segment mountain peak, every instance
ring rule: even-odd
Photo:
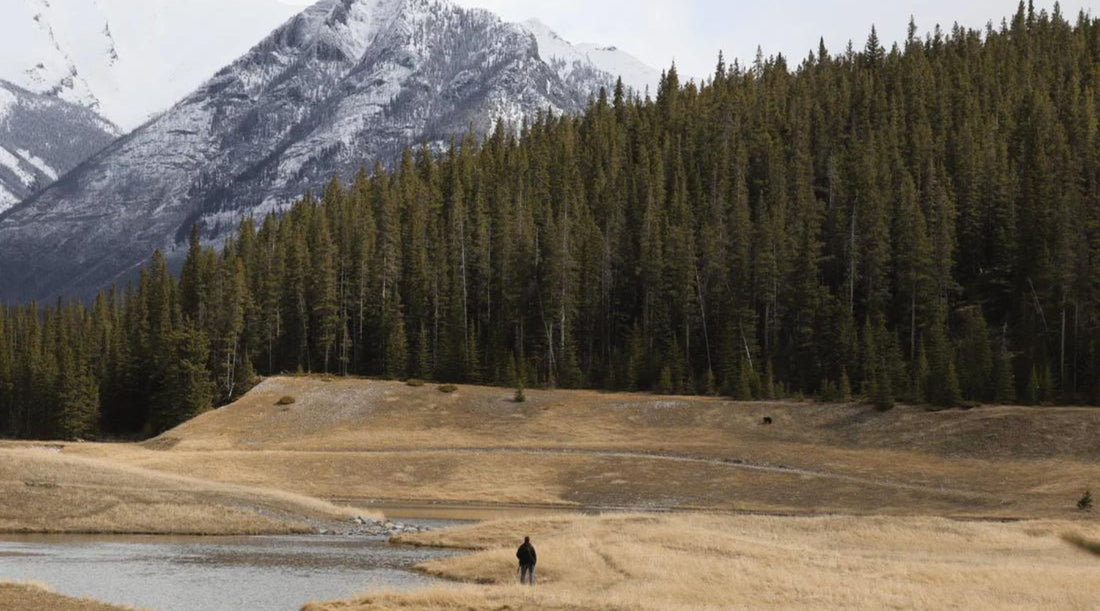
[[[433,32],[423,30],[441,15],[456,21],[501,20],[484,9],[461,9],[448,0],[322,0],[302,10],[287,3],[271,0],[227,0],[234,10],[225,10],[226,0],[142,0],[66,0],[62,3],[42,0],[10,0],[0,27],[0,77],[35,93],[46,94],[92,109],[127,132],[170,107],[256,44],[275,31],[282,34],[274,47],[312,44],[312,52],[324,58],[361,59],[379,35],[405,41],[404,48],[414,56],[420,53],[420,43]],[[656,84],[659,74],[635,59],[612,48],[581,45],[573,47],[538,20],[501,26],[534,34],[547,63],[557,64],[559,75],[570,81],[580,61],[580,80],[594,78],[593,70],[623,76],[625,83],[639,92]]]
[[[595,92],[614,83],[614,75],[559,38],[551,52],[528,27],[504,22],[489,11],[461,8],[446,0],[322,0],[288,21],[163,114],[120,139],[42,192],[0,216],[0,300],[89,294],[114,282],[125,282],[156,248],[176,262],[182,257],[190,228],[197,223],[209,243],[222,243],[243,218],[278,211],[310,189],[322,189],[335,172],[346,177],[377,160],[389,165],[406,146],[424,143],[440,151],[454,135],[490,132],[499,120],[517,126],[539,112],[580,112]],[[114,21],[110,30],[119,41],[120,64],[128,57]]]
[[[540,57],[555,68],[563,78],[568,79],[594,71],[608,74],[615,78],[622,78],[624,84],[639,94],[655,89],[660,79],[659,72],[631,55],[620,50],[615,46],[602,46],[586,43],[573,45],[544,23],[537,19],[530,19],[521,24],[536,40]]]
[[[62,2],[41,0],[5,0],[4,19],[0,21],[0,77],[34,93],[47,95],[92,109],[127,131],[169,107],[296,12],[294,7],[270,0],[231,0],[236,10],[224,10],[224,0],[66,0]]]

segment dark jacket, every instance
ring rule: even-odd
[[[517,557],[521,566],[534,566],[538,560],[534,546],[527,542],[519,547],[516,554]]]

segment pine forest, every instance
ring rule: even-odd
[[[983,403],[1094,403],[1100,396],[1100,21],[1021,8],[1011,20],[982,31],[937,29],[885,49],[873,30],[863,47],[831,55],[824,45],[801,60],[759,57],[751,66],[721,61],[705,83],[682,82],[671,67],[655,92],[635,97],[618,87],[597,97],[580,117],[544,114],[518,130],[502,125],[484,140],[467,135],[442,152],[414,146],[398,160],[334,180],[281,215],[243,221],[236,238],[216,250],[204,246],[199,226],[179,275],[159,252],[131,285],[106,291],[90,303],[12,304],[0,309],[0,436],[47,438],[154,435],[245,392],[258,375],[293,372],[482,384],[722,395],[741,400],[807,396],[829,401],[861,397],[885,410],[898,401],[943,406]]]

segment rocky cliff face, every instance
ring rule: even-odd
[[[538,111],[577,112],[599,87],[611,84],[615,77],[592,64],[567,65],[540,57],[538,39],[524,26],[505,23],[487,11],[461,9],[443,0],[323,0],[294,18],[163,115],[121,139],[40,194],[0,216],[0,299],[48,298],[61,294],[85,295],[130,277],[156,247],[176,255],[192,223],[201,224],[205,238],[218,244],[244,217],[278,210],[310,188],[319,188],[337,171],[346,177],[373,160],[391,160],[408,143],[440,143],[469,129],[485,134],[500,118],[515,125]]]
[[[117,128],[87,108],[69,103],[50,96],[35,94],[4,81],[0,81],[0,214],[23,199],[45,187],[111,142],[117,135]]]

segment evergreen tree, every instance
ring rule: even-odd
[[[208,342],[203,334],[191,323],[185,323],[180,330],[171,332],[166,340],[167,356],[164,367],[155,381],[150,399],[150,433],[155,434],[165,431],[202,413],[211,407],[214,392],[208,373],[206,359],[209,352]]]
[[[977,33],[958,27],[921,38],[912,22],[906,40],[887,51],[873,30],[863,46],[832,57],[823,44],[800,65],[761,54],[749,68],[719,60],[711,81],[682,83],[676,69],[667,70],[654,98],[630,96],[621,85],[596,97],[578,117],[543,112],[514,132],[503,125],[487,138],[457,137],[443,153],[423,145],[356,173],[349,185],[335,175],[317,199],[309,192],[283,213],[241,223],[237,236],[218,251],[203,244],[204,227],[193,227],[178,277],[159,251],[128,286],[106,291],[87,304],[65,302],[0,306],[0,435],[19,437],[86,437],[157,432],[245,392],[256,376],[296,371],[525,385],[716,393],[744,400],[793,394],[850,396],[851,387],[884,409],[898,399],[949,406],[966,401],[1092,401],[1100,396],[1100,238],[1100,163],[1095,78],[1098,20],[1083,14],[1075,23],[1023,7],[1010,22]]]
[[[960,334],[958,345],[958,369],[960,389],[963,396],[972,400],[989,400],[992,396],[994,361],[993,352],[985,319],[980,309],[969,309],[961,313]]]
[[[993,376],[994,392],[994,400],[1001,404],[1010,404],[1016,401],[1016,385],[1011,357],[1006,345],[1002,342],[995,359]]]

